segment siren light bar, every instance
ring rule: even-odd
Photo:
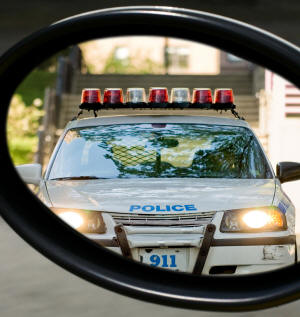
[[[140,87],[134,87],[132,88],[127,88],[126,95],[126,101],[124,104],[123,96],[123,92],[122,88],[105,88],[104,92],[103,103],[101,103],[101,91],[97,88],[86,88],[82,90],[80,109],[77,118],[82,112],[82,110],[93,110],[96,117],[96,111],[101,109],[120,108],[192,108],[222,110],[231,110],[235,117],[240,118],[235,110],[233,92],[231,88],[221,88],[215,89],[214,98],[214,104],[212,98],[212,93],[210,88],[193,88],[192,101],[190,98],[190,89],[185,87],[176,88],[172,88],[171,93],[171,101],[168,100],[168,89],[165,87],[151,87],[149,90],[148,102],[146,102],[146,96],[145,89]]]

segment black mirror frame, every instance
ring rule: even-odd
[[[126,35],[150,35],[169,36],[192,40],[212,45],[272,70],[300,87],[300,51],[296,47],[273,35],[251,26],[234,20],[207,13],[177,8],[161,7],[122,7],[85,13],[56,23],[35,33],[17,44],[1,57],[0,62],[1,113],[0,118],[0,164],[3,168],[0,185],[0,207],[3,218],[22,238],[51,260],[73,273],[91,282],[108,289],[134,298],[156,303],[184,308],[217,311],[241,311],[261,309],[285,303],[300,298],[300,264],[279,270],[274,273],[266,273],[232,278],[203,276],[196,276],[157,269],[128,260],[106,250],[81,235],[61,221],[37,198],[30,192],[17,174],[9,155],[6,139],[6,118],[11,97],[17,87],[29,72],[41,62],[63,48],[76,43],[95,38]]]
[[[300,163],[294,162],[279,162],[276,166],[276,175],[280,182],[283,183],[293,181],[300,180]]]

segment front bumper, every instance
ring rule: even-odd
[[[171,249],[186,249],[186,264],[179,270],[182,271],[197,274],[213,275],[220,274],[227,274],[236,275],[263,272],[294,264],[296,260],[296,239],[294,235],[288,235],[285,231],[282,236],[272,236],[271,232],[269,236],[222,239],[215,234],[216,228],[214,224],[210,223],[195,227],[162,227],[124,226],[120,224],[114,226],[114,233],[106,236],[100,235],[88,235],[91,239],[115,252],[122,254],[126,257],[140,262],[142,258],[141,253],[146,248],[151,252],[152,250]]]

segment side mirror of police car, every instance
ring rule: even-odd
[[[6,136],[7,114],[12,96],[20,83],[35,67],[58,52],[68,47],[88,40],[127,35],[141,35],[173,37],[189,40],[213,46],[267,68],[300,87],[300,49],[269,33],[241,22],[208,13],[178,8],[150,6],[124,7],[90,12],[63,20],[37,32],[13,47],[0,58],[0,85],[1,89],[0,124],[0,164],[2,168],[0,184],[0,210],[3,218],[21,237],[49,259],[78,276],[107,289],[135,298],[165,305],[192,309],[220,311],[243,311],[263,309],[292,301],[300,298],[300,263],[271,272],[235,277],[193,275],[160,269],[138,263],[109,251],[78,232],[61,220],[27,188],[20,176],[26,181],[36,184],[41,174],[41,168],[37,166],[27,166],[19,167],[17,172],[10,158]],[[278,175],[289,175],[282,180],[299,177],[299,168],[294,166],[292,170],[284,168]],[[199,253],[199,265],[206,258],[209,245],[203,244],[203,253]],[[162,140],[164,146],[172,147],[177,144],[168,140]],[[214,228],[209,226],[208,236],[213,238]],[[121,243],[125,243],[120,230],[119,234]],[[229,247],[232,243],[229,238]]]
[[[42,171],[42,166],[39,164],[26,164],[22,165],[16,166],[16,169],[23,181],[27,184],[39,185],[41,179]]]
[[[276,169],[276,175],[282,184],[283,183],[293,181],[300,180],[300,163],[292,162],[281,162],[277,164]]]

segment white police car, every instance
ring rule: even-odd
[[[98,243],[129,258],[158,267],[198,274],[244,274],[270,270],[294,263],[296,259],[295,238],[295,208],[283,191],[259,142],[248,124],[244,120],[202,116],[200,111],[199,115],[173,115],[169,114],[104,116],[71,121],[66,127],[52,155],[44,177],[40,179],[40,165],[19,166],[18,171],[26,182],[40,184],[39,197],[63,220]],[[112,96],[117,90],[108,90]]]

